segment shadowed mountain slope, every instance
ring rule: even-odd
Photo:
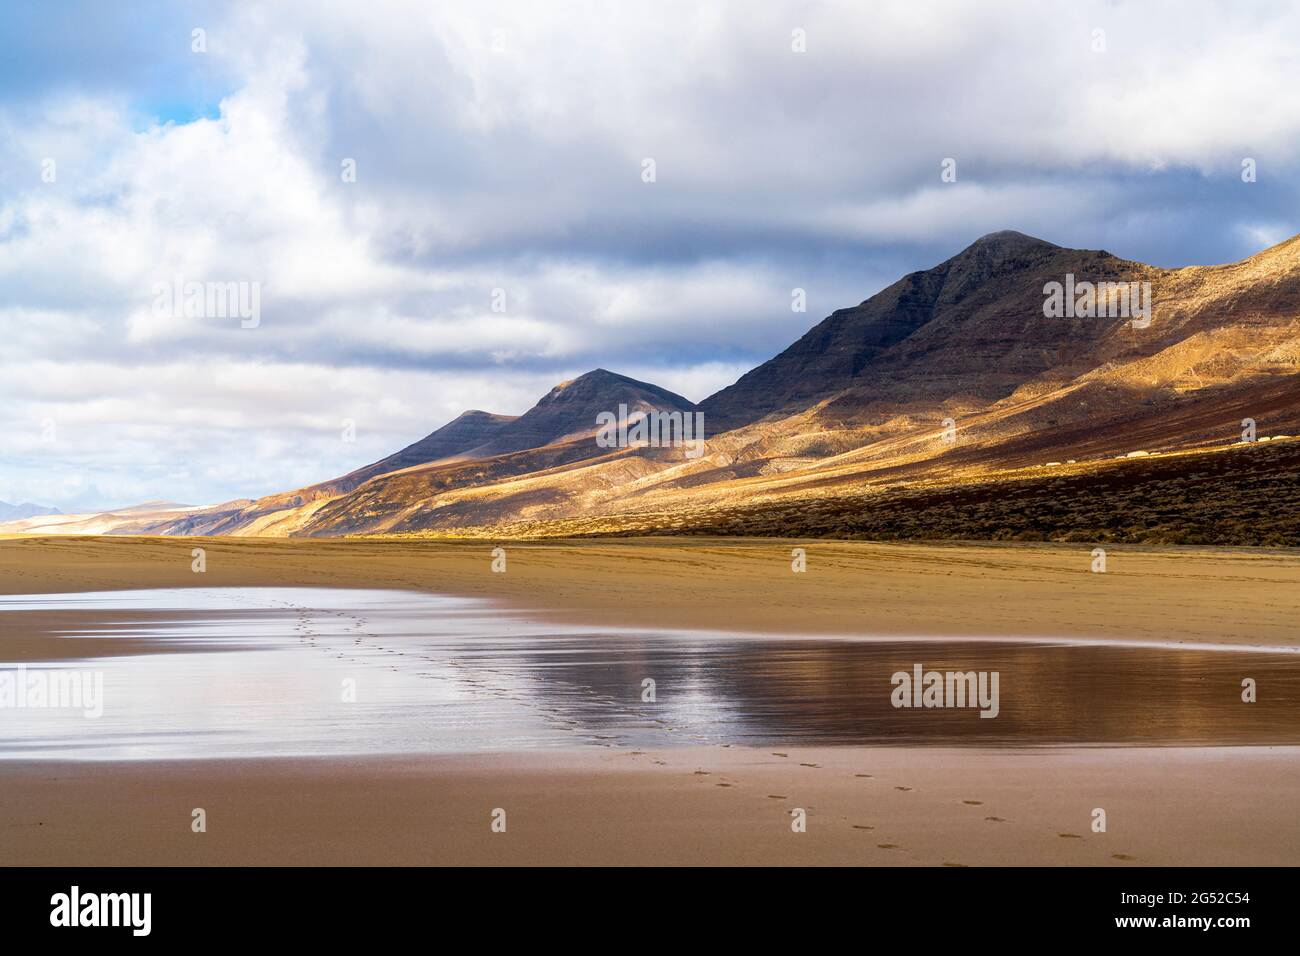
[[[515,416],[502,415],[471,409],[425,437],[394,454],[339,478],[304,490],[328,492],[329,498],[352,490],[370,478],[402,469],[471,453],[472,449],[486,444],[517,420]]]
[[[1107,252],[1067,249],[1014,232],[1000,232],[983,237],[957,255],[931,269],[910,274],[856,307],[836,311],[780,354],[700,404],[715,431],[735,428],[775,414],[804,410],[815,403],[852,390],[836,409],[841,414],[873,401],[941,400],[961,393],[992,400],[1003,397],[1029,378],[1050,369],[1087,368],[1087,355],[1116,334],[1113,325],[1090,319],[1046,320],[1043,315],[1044,284],[1071,274],[1094,281],[1149,279],[1157,270],[1115,258]]]
[[[601,369],[596,369],[570,381],[557,385],[530,410],[504,427],[487,442],[473,449],[471,454],[476,457],[506,454],[587,436],[595,431],[597,416],[603,412],[617,413],[620,405],[627,405],[629,413],[657,411],[693,411],[694,403],[665,389]]]

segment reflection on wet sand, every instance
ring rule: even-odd
[[[52,652],[47,662],[27,662],[27,669],[71,668],[103,672],[103,714],[92,720],[71,709],[0,708],[0,757],[144,758],[519,750],[588,744],[654,747],[679,744],[791,745],[910,744],[1013,746],[1080,744],[1300,744],[1300,654],[1052,642],[758,637],[697,632],[556,628],[477,600],[403,592],[317,589],[232,588],[143,591],[2,598],[0,625],[42,629],[51,645],[75,640],[83,660]],[[896,708],[890,675],[916,667],[939,672],[999,672],[997,718],[982,719],[977,708]],[[1256,681],[1258,702],[1242,702],[1242,680]],[[0,637],[0,670],[17,667],[6,661]]]

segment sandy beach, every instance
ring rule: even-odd
[[[1074,545],[904,544],[753,539],[650,539],[501,543],[506,555],[506,572],[493,573],[492,542],[464,541],[148,538],[12,538],[0,539],[0,594],[18,594],[170,587],[307,586],[408,589],[497,599],[557,623],[711,629],[789,634],[1063,636],[1121,641],[1300,646],[1295,624],[1300,590],[1300,557],[1284,550],[1112,547],[1104,574],[1091,573],[1091,547]],[[791,550],[806,549],[807,572],[791,571]],[[5,655],[22,654],[20,637],[5,635]],[[191,571],[195,547],[205,550],[206,572]]]
[[[1300,784],[1300,747],[1104,747],[1070,748],[690,746],[640,749],[592,747],[522,753],[153,761],[0,760],[0,857],[10,864],[420,864],[1088,865],[1293,865],[1300,860],[1300,828],[1292,809]],[[490,544],[456,542],[185,540],[101,538],[0,540],[0,593],[19,594],[172,587],[291,586],[394,588],[493,598],[557,623],[688,627],[771,634],[1054,636],[1169,643],[1292,646],[1300,561],[1280,551],[1114,549],[1106,575],[1089,573],[1089,549],[1074,547],[809,543],[807,573],[792,574],[788,541],[506,543],[507,572],[493,573]],[[11,611],[0,639],[0,659],[13,662],[157,651],[146,640],[52,637],[86,622],[70,611],[52,619]],[[207,833],[190,832],[195,807],[207,811]],[[195,547],[206,550],[207,572],[190,571]],[[490,829],[496,808],[506,810],[506,833]],[[792,831],[792,810],[806,811],[806,832]],[[1106,832],[1091,829],[1096,808],[1106,812]]]
[[[1300,785],[1300,754],[1293,749],[1104,749],[1041,753],[902,748],[830,748],[759,751],[748,748],[686,748],[641,753],[584,751],[520,755],[101,764],[0,762],[0,858],[14,865],[234,865],[296,864],[487,865],[1010,865],[1293,865],[1300,857],[1300,826],[1294,814],[1294,795]],[[207,811],[207,833],[190,832],[193,808]],[[1100,806],[1107,813],[1107,832],[1091,832],[1092,812]],[[806,832],[792,832],[792,809],[806,810]],[[491,832],[493,810],[506,810],[506,832]]]

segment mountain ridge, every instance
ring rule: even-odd
[[[1262,435],[1300,432],[1300,235],[1232,264],[1164,269],[1117,257],[1105,250],[1074,250],[1010,230],[986,234],[936,266],[910,273],[855,306],[833,311],[781,352],[697,404],[657,386],[599,368],[556,386],[519,417],[469,411],[386,459],[306,489],[160,520],[149,533],[308,535],[468,532],[491,527],[540,527],[578,517],[637,525],[636,515],[689,514],[738,507],[773,508],[845,495],[873,494],[918,483],[973,481],[984,475],[1087,459],[1102,473],[1118,455],[1222,447],[1247,418],[1259,418]],[[709,439],[695,456],[673,447],[601,448],[594,438],[597,413],[614,411],[621,402],[637,412],[703,413]],[[1125,316],[1048,318],[1043,310],[1045,287],[1070,275],[1087,282],[1149,283],[1154,321],[1141,327]]]
[[[11,503],[0,500],[0,522],[20,520],[27,518],[49,515],[56,515],[61,513],[58,508],[37,505],[31,502]]]

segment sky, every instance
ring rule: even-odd
[[[199,505],[293,489],[379,459],[472,408],[519,415],[557,383],[601,366],[700,400],[778,352],[831,311],[858,303],[910,271],[936,265],[985,233],[1006,229],[1168,267],[1234,261],[1300,232],[1300,6],[1284,2],[718,2],[593,3],[471,2],[80,3],[54,0],[0,7],[0,459],[0,499],[91,512],[157,498]],[[243,312],[214,301],[187,315],[186,291],[227,285],[245,296]],[[792,309],[793,289],[805,290],[806,313]]]

